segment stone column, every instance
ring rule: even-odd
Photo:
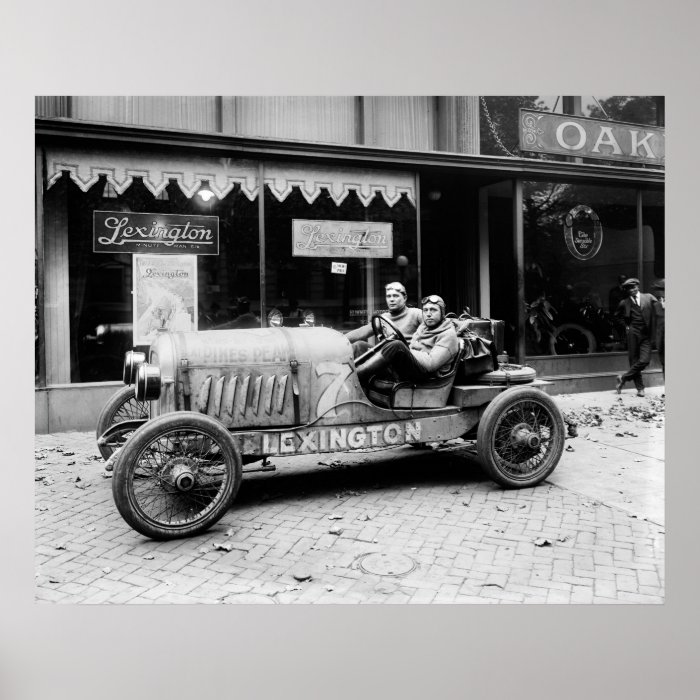
[[[54,185],[56,192],[54,196],[44,198],[44,210],[43,214],[44,228],[44,315],[46,366],[46,385],[70,383],[71,352],[70,333],[68,233],[67,198],[65,181],[63,179]]]
[[[445,96],[438,98],[438,150],[450,152],[474,154],[480,154],[479,96]]]

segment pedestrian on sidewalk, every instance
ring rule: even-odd
[[[626,381],[633,381],[640,397],[644,397],[644,387],[642,372],[648,365],[651,359],[652,341],[655,323],[655,312],[654,308],[657,300],[653,295],[641,292],[639,279],[631,278],[624,282],[623,287],[628,292],[628,297],[620,302],[616,311],[616,316],[624,320],[627,332],[628,355],[630,367],[628,371],[616,377],[616,392],[620,393]]]
[[[665,379],[665,279],[658,279],[652,287],[656,296],[657,300],[654,305],[655,317],[655,341],[660,361],[662,365],[662,369]]]

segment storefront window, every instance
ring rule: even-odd
[[[131,256],[124,254],[93,254],[92,218],[94,210],[113,208],[118,211],[140,210],[141,200],[145,199],[143,188],[135,184],[128,194],[118,200],[109,188],[103,198],[108,183],[101,177],[87,192],[83,192],[74,182],[64,175],[65,190],[58,184],[48,191],[46,207],[57,219],[63,220],[67,232],[70,369],[70,382],[88,382],[119,379],[125,351],[131,347],[131,281],[132,275]],[[55,238],[63,238],[60,225],[52,234]],[[62,274],[57,267],[56,274]]]
[[[40,386],[41,380],[41,356],[43,339],[40,318],[40,284],[39,261],[38,253],[35,250],[35,280],[34,303],[35,347],[35,387]]]
[[[188,198],[175,181],[171,181],[160,195],[155,197],[139,177],[119,196],[102,176],[86,193],[64,174],[62,183],[49,189],[45,203],[47,210],[61,217],[61,206],[66,213],[70,331],[70,382],[121,380],[124,353],[133,347],[133,258],[132,254],[93,253],[93,214],[95,210],[176,214],[196,214],[218,216],[220,238],[219,255],[197,255],[197,304],[198,328],[232,327],[235,319],[246,311],[259,309],[259,264],[257,203],[241,193],[238,185],[222,199],[215,198],[205,203],[196,195]],[[192,318],[194,309],[188,309]]]
[[[665,251],[664,244],[665,236],[664,215],[665,199],[663,191],[642,191],[642,221],[643,243],[643,271],[641,280],[644,291],[654,293],[653,285],[655,281],[665,277]]]
[[[174,213],[199,214],[219,217],[219,255],[197,255],[198,271],[198,330],[250,327],[260,327],[260,297],[258,207],[257,199],[251,201],[237,186],[221,200],[215,197],[203,204],[197,195],[188,199],[173,182],[171,200]]]
[[[529,355],[579,354],[621,351],[626,348],[624,328],[613,315],[621,296],[619,281],[623,278],[638,277],[639,243],[636,204],[636,192],[634,188],[562,183],[524,182],[523,187],[525,278],[525,299],[528,317],[525,353]]]
[[[397,279],[406,285],[410,301],[417,298],[417,245],[416,208],[404,195],[391,207],[379,193],[365,206],[353,189],[338,206],[325,187],[312,203],[308,203],[296,185],[282,203],[266,187],[265,200],[266,299],[267,311],[280,311],[286,325],[298,325],[304,322],[305,313],[312,312],[314,324],[332,327],[338,330],[347,330],[368,322],[371,315],[385,309],[384,285]],[[310,257],[293,255],[293,219],[320,221],[383,222],[392,224],[393,250],[391,258],[373,257]],[[333,272],[332,263],[343,263],[347,265],[344,273]]]

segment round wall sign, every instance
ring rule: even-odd
[[[596,213],[589,207],[585,205],[577,205],[566,215],[564,228],[566,245],[570,253],[579,260],[587,260],[593,258],[600,250],[603,238],[602,226]]]

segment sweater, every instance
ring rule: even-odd
[[[391,323],[402,333],[409,343],[418,326],[422,323],[422,310],[411,307],[404,307],[400,313],[392,315],[389,311],[380,315]],[[346,336],[351,343],[360,340],[364,340],[373,336],[373,330],[370,323],[348,332]]]
[[[410,349],[418,364],[429,372],[436,372],[452,361],[459,350],[459,341],[451,319],[444,319],[437,327],[430,329],[423,322],[417,329],[410,343]]]

